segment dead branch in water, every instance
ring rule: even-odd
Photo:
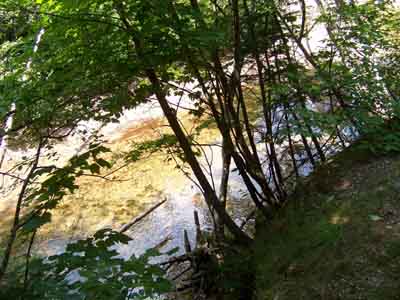
[[[160,202],[152,207],[147,211],[141,215],[135,218],[130,222],[122,226],[120,230],[119,231],[120,233],[124,233],[125,232],[133,226],[142,220],[152,212],[155,210],[167,201],[167,198],[166,198]]]

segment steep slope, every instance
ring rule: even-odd
[[[271,223],[259,222],[255,250],[255,262],[257,270],[257,300],[341,299],[365,299],[372,300],[385,299],[389,300],[400,299],[400,157],[396,155],[377,156],[357,145],[336,156],[332,161],[316,170],[314,174],[298,187],[290,202]]]

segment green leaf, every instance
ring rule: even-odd
[[[98,164],[102,167],[110,168],[112,167],[110,163],[107,161],[101,158],[97,158],[99,159],[96,159],[96,163]]]
[[[42,226],[43,225],[50,222],[51,220],[51,213],[47,212],[44,212],[44,213],[40,215],[36,215],[30,219],[27,223],[22,226],[23,231],[28,232],[32,232],[36,230]]]
[[[90,170],[92,174],[99,174],[100,172],[100,166],[96,164],[91,164],[89,167]]]

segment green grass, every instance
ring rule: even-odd
[[[257,268],[256,280],[258,300],[315,299],[356,299],[387,300],[400,299],[400,196],[400,156],[388,156],[379,158],[356,146],[341,153],[326,165],[322,166],[305,182],[297,186],[297,190],[286,207],[280,211],[270,223],[260,221],[257,227],[254,262]]]

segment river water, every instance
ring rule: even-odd
[[[133,254],[139,255],[149,248],[162,245],[159,251],[164,252],[179,246],[179,254],[184,251],[183,235],[186,230],[193,247],[195,243],[195,227],[193,213],[197,210],[202,230],[208,231],[213,228],[212,219],[207,206],[202,198],[200,190],[195,183],[188,179],[180,179],[179,182],[174,182],[174,178],[166,177],[159,197],[153,197],[145,206],[150,207],[167,197],[166,202],[144,218],[125,233],[133,239],[128,245],[119,245],[118,250],[123,257],[129,257]],[[134,109],[126,110],[117,123],[113,123],[105,125],[95,122],[87,122],[80,124],[77,132],[84,130],[86,136],[96,133],[102,135],[105,140],[111,142],[119,140],[131,128],[153,119],[163,117],[162,111],[155,101],[151,101]],[[242,224],[253,210],[253,205],[247,196],[246,190],[241,178],[233,165],[231,167],[230,181],[227,206],[230,213],[238,224]],[[217,138],[214,142],[215,146],[206,147],[200,160],[209,178],[214,184],[217,191],[219,190],[219,184],[222,174],[222,157],[219,145],[221,141]],[[68,158],[85,150],[87,143],[82,141],[82,135],[76,134],[63,143],[55,146],[57,152],[62,153],[63,157],[57,164],[62,165]],[[75,240],[68,237],[61,236],[42,241],[36,247],[38,254],[49,256],[63,252],[67,244]],[[172,106],[179,104],[185,108],[192,107],[189,97],[172,96],[168,97]],[[249,221],[245,228],[251,233],[253,221]],[[102,226],[116,228],[111,224],[103,224]],[[21,153],[15,153],[14,156],[21,156]],[[104,201],[107,201],[107,195],[104,195]],[[209,167],[206,162],[210,163]]]

